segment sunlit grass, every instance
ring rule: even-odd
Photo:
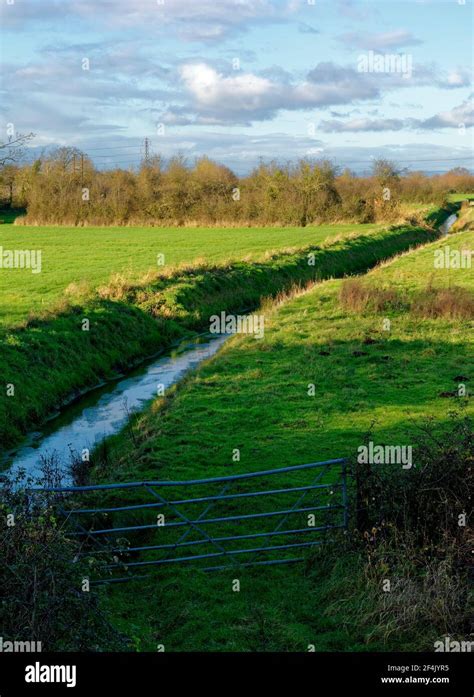
[[[345,311],[339,299],[343,280],[329,280],[273,310],[267,305],[265,338],[260,341],[247,337],[234,337],[159,409],[158,404],[135,423],[136,442],[131,443],[125,434],[113,439],[107,480],[183,479],[216,476],[352,455],[370,430],[374,443],[412,444],[420,425],[432,417],[432,432],[445,425],[449,411],[463,406],[472,414],[468,399],[455,396],[461,378],[470,385],[474,377],[473,321],[418,318],[400,308],[382,313]],[[155,641],[164,642],[167,650],[305,651],[311,642],[320,650],[429,649],[434,637],[425,626],[403,636],[393,635],[385,644],[378,635],[367,641],[367,627],[346,623],[347,614],[356,610],[368,595],[357,555],[342,555],[339,561],[318,559],[310,574],[303,575],[302,566],[232,571],[209,576],[190,567],[159,571],[157,577],[140,585],[140,594],[132,595],[127,587],[112,589],[107,602],[117,624],[126,631],[131,621],[138,648],[151,650]],[[409,297],[423,290],[430,279],[443,287],[454,283],[474,293],[474,276],[470,269],[433,270],[434,252],[448,243],[453,247],[474,246],[473,232],[438,241],[377,268],[363,278],[368,285],[402,288]],[[232,594],[231,581],[240,578],[242,591]],[[240,463],[231,461],[234,448],[240,449]],[[252,512],[252,505],[243,503],[240,512]],[[315,396],[308,396],[308,385],[315,385]]]
[[[151,270],[158,270],[198,259],[213,262],[229,259],[262,259],[267,251],[319,244],[331,238],[355,233],[367,234],[382,227],[378,225],[334,225],[280,228],[160,228],[143,227],[26,227],[0,224],[0,245],[5,250],[42,250],[42,272],[34,275],[29,269],[0,269],[0,325],[11,325],[24,319],[28,314],[48,307],[61,296],[69,285],[86,283],[93,288],[108,281],[113,274],[121,273],[135,279]],[[165,266],[158,266],[158,255],[164,255]]]

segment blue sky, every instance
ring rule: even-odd
[[[328,157],[361,173],[369,169],[372,158],[387,156],[410,168],[436,172],[460,165],[472,168],[473,97],[473,6],[471,0],[234,0],[2,0],[2,130],[12,123],[17,132],[35,132],[34,148],[67,145],[82,147],[101,166],[130,166],[141,160],[143,138],[150,138],[152,150],[167,157],[180,152],[190,160],[204,154],[223,162],[243,174],[261,158],[287,160],[299,157]]]

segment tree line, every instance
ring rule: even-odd
[[[421,172],[407,172],[388,160],[375,160],[369,176],[358,176],[348,168],[342,171],[330,161],[302,159],[296,162],[261,162],[246,176],[237,176],[231,169],[204,156],[190,163],[180,154],[166,161],[160,156],[151,156],[136,169],[98,170],[86,154],[75,148],[61,147],[30,164],[4,163],[0,170],[0,191],[3,207],[26,208],[26,215],[16,221],[27,224],[103,225],[304,225],[343,221],[361,223],[398,220],[408,209],[410,203],[442,205],[450,192],[474,192],[474,176],[465,168],[456,168],[445,174],[429,176]]]

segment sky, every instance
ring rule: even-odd
[[[260,159],[287,162],[301,157],[330,159],[340,166],[365,174],[375,158],[386,157],[413,171],[444,172],[457,165],[473,169],[473,0],[189,0],[0,0],[2,31],[1,135],[3,143],[9,134],[34,132],[33,152],[59,145],[77,146],[89,154],[99,168],[136,166],[144,154],[144,139],[148,137],[151,151],[167,158],[180,153],[190,162],[204,154],[245,175]]]

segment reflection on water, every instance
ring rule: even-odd
[[[106,437],[116,434],[124,427],[131,413],[142,410],[148,401],[157,396],[158,390],[166,389],[181,379],[187,371],[194,368],[202,361],[215,354],[227,337],[222,335],[211,340],[207,339],[203,342],[192,342],[168,355],[155,359],[145,367],[135,370],[127,377],[95,390],[68,407],[57,417],[48,422],[41,433],[32,434],[21,447],[11,454],[8,463],[12,474],[24,469],[26,475],[37,477],[41,476],[41,461],[54,455],[64,469],[68,470],[71,460],[71,451],[79,455],[86,448],[91,449]],[[67,475],[63,480],[63,485],[71,482]]]
[[[457,215],[455,214],[451,214],[443,223],[440,227],[439,230],[441,233],[446,234],[448,233],[450,229],[457,219]]]

